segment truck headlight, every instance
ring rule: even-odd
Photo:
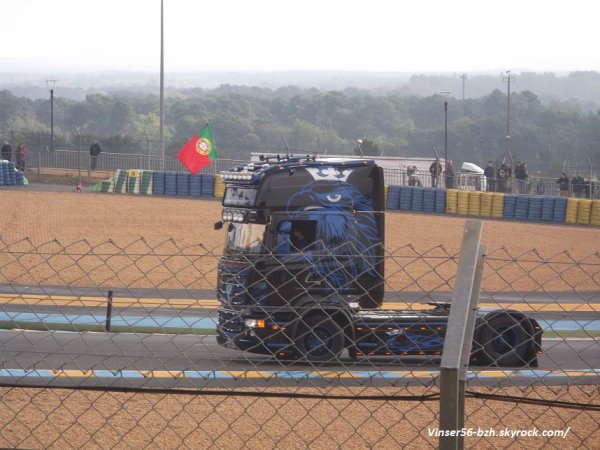
[[[244,324],[249,328],[265,328],[266,325],[265,320],[259,319],[245,319]]]

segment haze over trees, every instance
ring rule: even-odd
[[[521,89],[529,84],[527,73],[518,76],[511,95],[510,144],[507,140],[507,102],[506,87],[498,76],[494,77],[496,88],[475,98],[476,77],[469,78],[462,101],[462,81],[459,77],[413,76],[403,87],[373,88],[346,87],[340,90],[324,90],[313,87],[283,86],[272,88],[232,85],[222,85],[214,89],[173,87],[167,89],[165,116],[166,154],[172,156],[207,120],[211,125],[221,158],[246,159],[251,151],[285,151],[284,139],[293,151],[301,153],[355,154],[358,138],[369,144],[368,154],[375,150],[386,156],[434,156],[434,147],[442,156],[444,141],[444,101],[448,101],[448,153],[455,162],[468,161],[483,165],[488,159],[502,161],[510,147],[513,159],[527,161],[530,171],[554,176],[566,160],[569,167],[587,167],[588,156],[596,168],[600,165],[600,85],[600,74],[585,72],[562,77],[546,74],[535,79],[545,81],[538,90]],[[105,151],[137,153],[158,153],[159,104],[157,95],[121,88],[105,93],[89,93],[82,99],[66,98],[56,88],[54,100],[55,149],[76,149],[75,127],[83,134],[86,150],[92,137],[99,139]],[[0,90],[0,118],[2,138],[24,141],[32,151],[45,151],[49,144],[50,107],[48,97],[25,96],[22,88]],[[452,97],[446,97],[435,92],[452,89]],[[551,95],[552,89],[558,89],[563,95]],[[564,97],[570,93],[576,94],[580,99]]]

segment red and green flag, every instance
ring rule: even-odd
[[[216,146],[209,127],[207,123],[200,131],[197,135],[193,136],[180,150],[177,155],[177,157],[190,173],[195,174],[216,159],[217,159]]]

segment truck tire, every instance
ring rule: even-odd
[[[344,335],[342,330],[339,325],[332,320],[329,316],[318,314],[320,315],[312,315],[302,320],[297,329],[295,341],[295,345],[302,358],[311,362],[325,362],[337,359],[340,355],[344,347]]]
[[[478,355],[478,359],[485,364],[497,366],[521,366],[527,364],[527,357],[530,344],[531,338],[523,326],[520,320],[512,316],[505,314],[493,316],[485,325],[479,337],[479,342],[481,345],[481,350]]]

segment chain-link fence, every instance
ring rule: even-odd
[[[12,448],[409,448],[437,447],[440,433],[440,359],[448,322],[448,303],[454,301],[459,255],[440,246],[423,251],[410,246],[359,251],[349,243],[332,250],[314,246],[301,252],[222,254],[222,246],[182,245],[173,240],[151,242],[141,238],[131,242],[52,241],[41,244],[25,239],[10,242],[0,238],[0,323],[1,349],[0,386],[0,446]],[[544,256],[535,250],[516,255],[503,248],[487,251],[466,387],[464,442],[467,447],[600,448],[600,398],[600,252],[575,258],[566,251]],[[370,309],[357,308],[364,301]]]
[[[570,196],[574,195],[571,179],[566,182],[566,190],[562,191],[556,178],[532,176],[525,180],[487,178],[481,174],[459,171],[450,176],[443,174],[435,178],[425,171],[413,172],[406,167],[398,168],[384,167],[385,183],[389,185],[424,187],[444,187],[462,190],[496,192],[532,195]],[[171,157],[162,157],[150,154],[103,152],[97,159],[95,171],[114,171],[118,169],[133,169],[156,170],[171,172],[186,172],[187,170],[178,159]],[[27,159],[27,168],[40,174],[43,168],[79,169],[83,172],[91,173],[91,161],[88,149],[79,152],[71,150],[56,150],[52,152],[39,152],[30,154]],[[217,174],[247,161],[228,159],[217,159],[202,172]],[[577,195],[586,198],[600,198],[600,186],[598,181],[588,181]]]

